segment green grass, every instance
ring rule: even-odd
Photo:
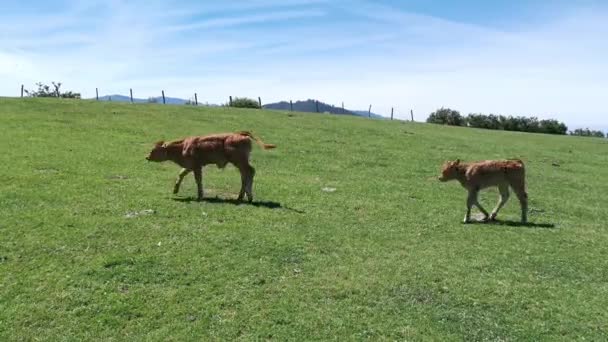
[[[106,103],[62,100],[0,99],[0,340],[131,340],[360,340],[608,340],[608,147],[607,140],[491,131],[336,116],[230,109]],[[147,163],[144,158],[156,140],[246,129],[279,146],[271,152],[253,148],[252,163],[257,169],[254,191],[257,206],[221,202],[237,196],[240,180],[236,169],[208,167],[204,172],[205,196],[220,199],[201,203],[183,200],[196,195],[194,180],[189,174],[177,198],[170,193],[179,168],[172,164]],[[531,212],[529,226],[498,224],[462,225],[466,193],[457,183],[438,183],[439,166],[447,159],[472,160],[517,157],[526,161]],[[498,217],[509,222],[519,220],[519,207],[514,195]],[[484,191],[481,202],[491,209],[497,200],[497,191]],[[148,209],[156,213],[128,218],[127,214]],[[335,192],[322,192],[325,187],[336,188]]]

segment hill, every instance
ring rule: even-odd
[[[131,102],[130,98],[131,97],[117,94],[112,95],[99,96],[99,101],[125,102]],[[179,98],[169,97],[165,97],[165,103],[168,104],[179,105],[183,105],[189,101],[184,99]],[[163,103],[162,95],[157,97],[153,97],[149,99],[134,98],[133,101],[135,103],[148,103],[151,99],[159,103]]]
[[[351,115],[368,117],[369,115],[368,111],[362,111],[345,109],[324,103],[319,100],[317,105],[317,100],[310,99],[305,101],[297,101],[293,103],[293,108],[291,102],[284,101],[264,105],[263,108],[268,109],[288,111],[292,110],[297,112],[320,113],[326,113],[342,115]],[[371,118],[386,118],[382,116],[371,112]]]
[[[353,111],[355,114],[364,117],[369,117],[379,119],[385,119],[387,118],[383,116],[372,112],[360,110]]]
[[[608,144],[602,139],[515,133],[382,120],[369,120],[347,115],[327,115],[254,110],[49,99],[0,99],[0,229],[0,340],[182,340],[481,340],[607,340],[607,212]],[[194,203],[195,186],[191,175],[186,178],[179,196],[170,194],[179,166],[146,162],[145,158],[155,140],[247,129],[279,147],[269,152],[253,147],[252,164],[256,169],[254,205],[234,205],[241,181],[235,168],[206,167],[203,179],[207,201]],[[493,158],[521,158],[526,161],[531,225],[517,225],[519,207],[511,197],[495,224],[462,225],[466,194],[459,184],[437,182],[440,164],[455,157],[470,160]],[[481,203],[490,208],[497,202],[497,191],[482,191]]]
[[[293,110],[297,112],[320,113],[326,113],[344,115],[356,115],[356,114],[346,109],[343,110],[342,108],[327,104],[316,100],[310,99],[305,101],[299,101],[293,102]],[[282,101],[283,102],[274,103],[263,105],[263,108],[268,109],[289,111],[291,110],[291,106],[290,102]]]

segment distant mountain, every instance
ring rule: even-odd
[[[293,103],[293,111],[301,112],[322,113],[327,113],[341,115],[357,115],[349,110],[344,110],[340,107],[338,107],[318,101],[310,99],[305,101],[297,101]],[[291,104],[285,101],[281,101],[281,102],[269,104],[264,105],[263,108],[268,109],[291,111]]]
[[[366,111],[356,110],[352,112],[355,113],[357,115],[365,117],[369,117],[370,115],[369,111]],[[387,119],[384,116],[371,112],[371,118],[382,119]]]
[[[117,94],[112,95],[99,96],[99,101],[104,101],[125,102],[130,102],[130,98],[131,97]],[[152,97],[148,99],[134,98],[133,101],[135,103],[147,103],[151,102],[162,103],[162,96],[157,97]],[[165,97],[166,104],[183,105],[189,101],[181,98]]]
[[[304,101],[297,101],[293,103],[293,111],[301,112],[320,113],[327,113],[341,115],[350,115],[368,117],[368,111],[359,111],[344,109],[318,101],[318,110],[317,107],[317,101],[312,99]],[[284,101],[280,101],[282,102],[267,104],[263,106],[266,109],[270,109],[287,111],[291,111],[291,103]],[[382,116],[377,114],[371,113],[371,118],[385,118]]]
[[[105,101],[124,102],[130,102],[130,97],[128,96],[127,96],[115,94],[112,95],[100,96],[98,101]],[[134,102],[147,102],[146,100],[140,99],[135,99],[134,97]]]

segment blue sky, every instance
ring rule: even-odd
[[[0,9],[0,95],[18,96],[20,83],[32,88],[36,82],[62,81],[67,89],[79,91],[86,97],[94,96],[95,87],[99,87],[102,94],[127,93],[131,87],[137,97],[157,96],[163,88],[169,96],[188,98],[196,91],[201,102],[222,103],[229,96],[261,96],[264,102],[313,98],[355,109],[366,109],[371,103],[375,112],[387,115],[394,106],[398,117],[406,117],[412,108],[420,121],[440,106],[452,107],[464,113],[477,112],[558,118],[573,128],[581,126],[608,128],[605,103],[608,96],[608,2],[585,0],[438,1],[304,0],[197,1],[89,0],[26,1],[2,0]]]

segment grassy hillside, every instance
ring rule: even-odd
[[[410,340],[608,340],[608,146],[605,140],[489,131],[348,117],[263,111],[60,100],[0,100],[0,340],[205,340],[262,339],[291,340],[363,339]],[[279,147],[272,151],[253,150],[252,163],[257,169],[254,205],[236,205],[224,199],[235,199],[241,182],[235,169],[206,168],[203,181],[208,202],[191,201],[196,192],[192,175],[185,180],[180,197],[170,194],[179,168],[171,164],[148,163],[144,159],[155,140],[247,129]],[[519,219],[519,207],[514,196],[503,209],[500,224],[461,225],[465,207],[465,193],[458,183],[440,184],[436,179],[443,160],[457,158],[468,160],[520,157],[527,163],[531,226],[508,224]],[[496,191],[485,191],[481,202],[491,209],[497,200]]]

